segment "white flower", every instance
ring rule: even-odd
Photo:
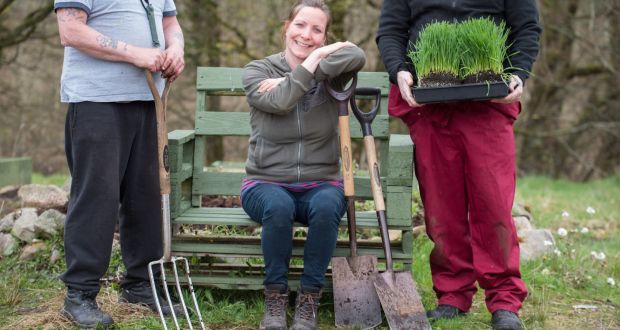
[[[568,231],[564,228],[560,227],[557,232],[557,234],[561,237],[566,237],[568,233]]]
[[[582,235],[583,234],[585,234],[589,233],[589,229],[587,227],[583,227],[581,230]]]
[[[606,259],[606,256],[604,252],[600,252],[592,251],[591,254],[591,256],[598,260],[602,260],[601,261]]]
[[[564,210],[563,212],[562,210],[562,214],[561,212],[562,217],[567,218],[571,215],[570,214],[569,212]]]
[[[589,206],[588,206],[586,210],[587,213],[590,214],[595,214],[596,212],[596,211],[593,207]]]
[[[614,279],[610,277],[610,278],[607,279],[607,284],[609,284],[611,286],[615,286],[615,281]]]
[[[557,256],[561,256],[561,251],[559,249],[555,249],[554,252]]]
[[[546,268],[542,270],[541,274],[544,275],[549,275],[550,273],[549,269],[547,268]]]
[[[546,240],[543,242],[544,246],[552,246],[553,244],[553,242],[549,240]]]

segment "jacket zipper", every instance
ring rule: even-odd
[[[301,167],[302,137],[302,130],[300,114],[299,107],[299,103],[298,102],[296,106],[297,118],[298,128],[299,140],[298,145],[297,166],[297,182],[301,182]]]

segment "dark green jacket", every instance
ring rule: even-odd
[[[339,150],[337,105],[326,92],[321,82],[327,78],[334,87],[341,89],[365,63],[365,55],[359,47],[348,47],[335,52],[321,61],[314,75],[299,64],[292,72],[282,53],[272,55],[264,59],[252,61],[245,67],[243,75],[243,84],[251,110],[251,131],[246,169],[247,178],[284,182],[301,182],[317,180],[332,180],[340,178],[339,167]],[[257,93],[258,85],[263,79],[286,77],[278,86],[269,92]]]

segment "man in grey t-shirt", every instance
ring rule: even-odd
[[[161,93],[163,78],[175,80],[184,69],[184,43],[182,31],[176,17],[176,8],[173,0],[55,0],[61,42],[65,49],[61,86],[61,101],[69,104],[65,129],[65,147],[69,169],[73,178],[65,231],[65,247],[67,270],[61,277],[68,289],[62,313],[77,325],[84,328],[113,324],[112,318],[99,309],[95,299],[100,289],[99,280],[108,269],[115,226],[119,225],[122,257],[126,269],[120,299],[124,302],[145,304],[154,309],[154,298],[149,287],[148,263],[162,257],[160,201],[158,174],[156,126],[154,102],[144,76],[144,68],[153,73]],[[148,8],[152,8],[156,31],[151,31],[147,14]],[[169,307],[164,303],[164,313],[170,313]]]

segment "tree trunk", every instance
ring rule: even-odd
[[[620,114],[617,110],[618,86],[618,67],[613,58],[618,56],[610,46],[618,43],[617,4],[609,4],[602,0],[588,2],[569,0],[567,1],[545,3],[540,7],[544,26],[541,53],[535,67],[535,74],[526,87],[529,96],[524,99],[524,109],[516,128],[520,170],[526,173],[544,173],[576,180],[584,180],[600,177],[613,172],[614,163],[619,154],[618,133],[620,126]]]

